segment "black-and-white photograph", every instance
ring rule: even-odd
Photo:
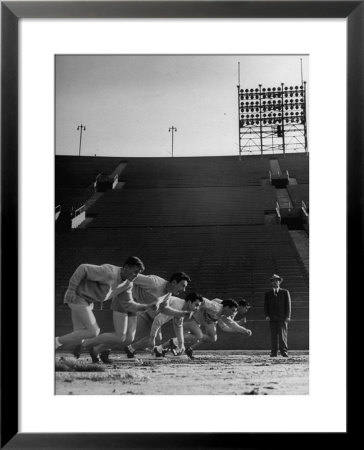
[[[57,54],[55,61],[55,395],[309,395],[309,380],[309,57],[303,54],[281,55],[79,55]]]

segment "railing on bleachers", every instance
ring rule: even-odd
[[[309,225],[309,211],[304,201],[302,200],[301,204],[301,208],[305,222]]]
[[[81,214],[81,213],[85,211],[85,205],[82,205],[82,206],[76,209],[75,210],[72,206],[71,211],[70,213],[72,219],[73,218],[74,218]]]
[[[73,229],[78,227],[86,218],[86,212],[85,205],[83,205],[75,210],[74,211],[73,206],[70,213],[71,223],[71,228]]]
[[[114,179],[112,187],[114,189],[118,183],[119,179],[118,181],[118,175],[117,173],[114,177]]]
[[[302,209],[305,214],[306,215],[308,216],[309,215],[307,206],[306,205],[304,201],[302,199],[301,205]]]
[[[94,183],[94,189],[96,193],[97,191],[97,185],[98,181],[101,176],[101,173],[99,173],[96,177]]]
[[[117,174],[113,177],[109,176],[105,174],[99,173],[96,177],[94,183],[94,191],[97,192],[103,192],[109,189],[115,189],[115,188],[118,183],[118,174]]]
[[[55,209],[55,219],[56,221],[61,213],[61,205],[57,205]]]
[[[275,208],[277,215],[279,223],[281,223],[281,220],[280,207],[278,202],[276,202],[276,208]]]

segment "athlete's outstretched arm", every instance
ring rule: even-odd
[[[223,317],[218,320],[218,324],[221,329],[226,332],[235,332],[244,334],[249,336],[253,333],[248,329],[242,326],[237,323],[230,317]]]
[[[173,308],[168,305],[168,302],[163,302],[159,305],[159,309],[162,314],[168,315],[173,317],[182,318],[187,316],[191,314],[189,313],[191,312],[178,310]]]

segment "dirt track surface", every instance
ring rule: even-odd
[[[168,355],[164,358],[157,359],[146,353],[140,355],[139,359],[128,359],[122,354],[112,354],[113,364],[103,366],[107,369],[103,372],[56,372],[55,393],[61,395],[169,395],[173,394],[182,395],[300,395],[309,394],[309,356],[308,351],[298,351],[290,352],[289,358],[277,357],[272,359],[267,351],[195,351],[196,359],[191,360],[184,356],[174,357]],[[69,354],[57,354],[55,359],[66,358],[74,358]],[[90,357],[86,354],[81,356],[80,360],[84,362],[90,362]]]

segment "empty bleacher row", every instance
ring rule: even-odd
[[[274,188],[270,186],[264,187],[259,186],[253,187],[243,187],[175,188],[127,189],[110,191],[106,192],[101,201],[97,202],[89,209],[88,214],[97,217],[90,223],[89,227],[103,228],[133,226],[186,226],[254,224],[264,224],[264,210],[274,210],[276,197]]]
[[[253,156],[239,162],[237,157],[227,157],[163,158],[130,158],[122,177],[126,182],[126,188],[167,188],[182,187],[245,186],[261,186],[261,177],[267,177],[269,169],[269,160]]]

